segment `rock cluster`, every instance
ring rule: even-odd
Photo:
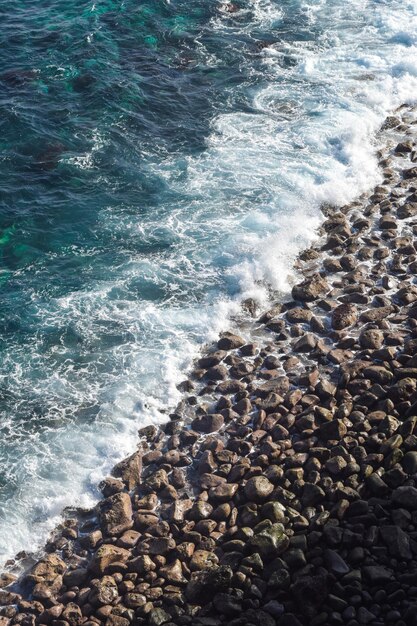
[[[185,396],[166,426],[141,429],[139,450],[114,469],[114,475],[101,484],[104,498],[94,510],[66,521],[47,544],[45,556],[16,582],[10,573],[0,578],[0,626],[98,626],[162,626],[240,626],[417,625],[417,284],[414,279],[417,268],[417,168],[412,165],[417,156],[409,125],[393,116],[385,127],[392,138],[405,134],[387,157],[381,157],[383,181],[371,195],[340,209],[324,207],[326,217],[318,244],[301,255],[297,266],[304,279],[292,289],[292,300],[277,305],[254,322],[250,341],[228,332],[197,363],[191,377],[180,386]],[[397,113],[407,117],[408,108]]]

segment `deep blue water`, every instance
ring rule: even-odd
[[[201,343],[226,326],[240,299],[251,295],[264,304],[271,295],[288,290],[294,254],[311,240],[320,218],[321,201],[346,202],[378,181],[374,135],[387,113],[417,94],[417,1],[297,0],[240,0],[235,3],[194,0],[112,0],[2,0],[0,8],[0,562],[21,549],[37,547],[66,504],[88,504],[96,497],[95,484],[114,462],[134,448],[137,428],[145,422],[162,420],[177,398],[175,386]]]

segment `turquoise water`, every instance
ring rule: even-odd
[[[285,293],[291,281],[291,263],[298,250],[311,240],[320,218],[321,201],[346,202],[378,181],[374,135],[386,115],[417,93],[417,2],[336,0],[239,0],[236,4],[209,1],[9,0],[0,4],[0,351],[0,562],[22,549],[32,549],[41,543],[65,504],[90,504],[97,495],[95,484],[115,462],[134,448],[137,428],[145,423],[162,421],[178,397],[175,386],[201,344],[223,328],[243,297],[253,296],[264,305],[272,293]]]

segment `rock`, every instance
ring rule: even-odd
[[[249,479],[246,484],[244,489],[246,497],[249,501],[256,502],[262,502],[267,499],[274,489],[274,485],[264,476],[256,476]]]
[[[156,568],[155,564],[152,560],[148,555],[141,555],[128,562],[129,570],[142,576],[143,576],[150,572],[155,570]]]
[[[232,570],[226,566],[220,566],[192,573],[191,578],[186,588],[185,593],[187,600],[192,603],[206,604],[211,601],[215,594],[219,592],[224,592],[229,587],[232,577]]]
[[[401,462],[402,465],[404,470],[409,474],[415,474],[417,471],[417,451],[408,451],[404,456]]]
[[[169,479],[167,474],[164,469],[159,469],[146,478],[145,483],[145,487],[150,491],[154,491],[158,493],[159,492],[169,486]]]
[[[361,332],[359,337],[359,341],[362,348],[369,349],[379,349],[382,347],[384,340],[384,335],[380,330],[376,329],[368,329]]]
[[[209,489],[209,499],[217,503],[221,503],[226,502],[233,498],[237,491],[239,486],[237,484],[229,483],[222,483],[217,486],[213,487]]]
[[[142,458],[140,452],[136,452],[124,460],[123,460],[114,467],[112,472],[115,477],[121,479],[129,491],[130,491],[140,484],[141,480],[142,464]]]
[[[306,353],[311,352],[316,348],[318,341],[317,337],[311,333],[307,333],[302,336],[294,343],[293,348],[294,352],[302,352]]]
[[[193,503],[191,499],[181,499],[173,502],[167,509],[165,513],[164,517],[169,520],[176,523],[183,523],[185,519],[185,516],[189,510],[193,507]]]
[[[324,559],[325,565],[328,571],[335,575],[342,576],[346,574],[350,571],[349,567],[341,556],[335,551],[327,548],[324,552]]]
[[[147,538],[139,543],[136,548],[137,554],[164,555],[171,551],[175,549],[176,543],[174,539],[169,537],[153,537],[151,538]]]
[[[363,369],[363,373],[364,377],[369,378],[373,382],[383,385],[391,382],[394,376],[392,372],[381,366],[373,366],[367,367]]]
[[[214,381],[221,381],[226,379],[228,374],[228,372],[227,368],[223,365],[215,365],[207,370],[206,374],[206,378],[209,380]]]
[[[311,618],[318,614],[318,609],[326,599],[328,594],[327,583],[327,577],[322,574],[298,577],[292,587],[292,592],[297,603],[300,608],[300,612],[306,616]],[[280,619],[279,624],[282,623]]]
[[[129,620],[121,616],[114,614],[110,614],[107,618],[105,625],[106,626],[129,626],[130,622]],[[97,622],[93,622],[91,623],[95,623]]]
[[[184,578],[180,559],[176,559],[171,563],[159,569],[159,576],[162,576],[167,581],[174,584],[183,584],[188,581]]]
[[[369,309],[360,314],[360,321],[367,322],[371,322],[380,321],[386,318],[391,314],[393,310],[391,306],[383,306],[381,307]]]
[[[203,415],[195,418],[192,423],[192,428],[198,432],[209,433],[217,431],[224,425],[224,417],[220,414],[212,414],[210,415]]]
[[[288,310],[286,314],[287,320],[292,324],[304,323],[308,323],[311,319],[313,315],[311,311],[307,309],[299,307],[295,307],[295,308]]]
[[[133,527],[132,506],[130,496],[126,493],[118,493],[104,500],[100,506],[100,525],[105,535],[117,536]]]
[[[249,539],[249,546],[260,554],[261,558],[272,559],[276,557],[286,550],[289,545],[289,538],[285,533],[283,525],[279,523],[275,523],[259,532]]]
[[[92,606],[111,605],[115,602],[118,597],[118,587],[113,577],[109,576],[104,576],[103,578],[91,582],[91,590],[88,596],[88,601]]]
[[[197,361],[197,366],[203,369],[207,369],[214,366],[219,364],[227,355],[227,352],[223,350],[218,350],[208,354]]]
[[[413,202],[408,202],[410,203],[406,203],[397,209],[397,217],[400,219],[406,219],[410,217],[413,217],[417,215],[417,203]]]
[[[403,171],[403,178],[407,180],[415,178],[417,178],[417,167],[413,167]]]
[[[147,622],[149,626],[161,626],[166,623],[171,621],[171,615],[167,612],[161,608],[155,608],[150,611]]]
[[[88,574],[88,570],[84,568],[80,568],[72,570],[66,572],[63,578],[64,584],[68,587],[78,586],[79,588],[83,584],[86,579]]]
[[[9,572],[5,572],[1,574],[0,575],[0,589],[7,587],[11,584],[13,583],[17,580],[17,576],[14,575]]]
[[[331,458],[324,464],[326,468],[329,473],[336,476],[342,473],[347,466],[347,462],[342,456],[338,455]]]
[[[306,482],[304,485],[302,498],[301,499],[303,506],[309,507],[317,504],[321,502],[325,497],[325,493],[322,488],[318,485],[312,483]]]
[[[71,625],[69,626],[77,626],[83,622],[84,620],[80,607],[75,603],[69,602],[65,607],[60,617]]]
[[[65,571],[67,567],[65,562],[55,554],[50,554],[45,557],[34,566],[27,578],[32,581],[37,582],[53,581],[58,575],[62,575]]]
[[[217,566],[219,561],[217,556],[213,553],[205,550],[195,550],[192,556],[190,563],[190,571],[198,571],[212,568]]]
[[[336,330],[341,330],[355,324],[357,320],[357,307],[353,304],[341,304],[334,309],[332,315],[332,327]]]
[[[383,566],[377,565],[371,566],[364,566],[363,571],[365,577],[372,586],[381,584],[383,585],[387,584],[391,582],[393,578],[392,572]]]
[[[313,301],[328,292],[329,286],[326,279],[317,273],[310,278],[306,279],[301,283],[293,287],[292,292],[292,296],[294,300],[305,301]]]
[[[96,574],[100,576],[104,574],[107,568],[114,563],[126,563],[131,553],[126,549],[115,546],[111,544],[103,544],[96,552],[89,566],[90,569]]]
[[[417,510],[417,489],[414,487],[406,485],[408,486],[400,486],[395,489],[392,493],[391,500],[394,505],[410,510]]]
[[[213,605],[216,610],[219,614],[223,614],[227,616],[240,615],[242,611],[242,606],[241,601],[237,598],[225,593],[217,593],[213,599]]]
[[[333,419],[332,421],[324,423],[319,427],[318,432],[321,439],[326,441],[331,440],[340,440],[346,435],[347,431],[347,427],[341,419]]]
[[[228,351],[242,347],[246,342],[239,336],[232,333],[224,333],[219,340],[217,344],[218,349]]]
[[[383,526],[380,530],[381,536],[385,544],[388,546],[389,552],[394,558],[400,557],[401,559],[412,560],[412,553],[410,547],[410,540],[408,535],[400,528],[394,525],[392,526]]]

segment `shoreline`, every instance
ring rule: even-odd
[[[391,148],[379,156],[384,182],[345,207],[322,207],[325,218],[315,245],[301,253],[295,267],[303,280],[292,288],[292,301],[280,303],[253,321],[253,343],[244,342],[237,333],[226,333],[198,361],[189,378],[179,385],[184,397],[166,425],[141,428],[138,451],[119,464],[101,486],[104,498],[93,510],[67,518],[45,546],[46,555],[18,580],[5,572],[0,600],[0,626],[45,624],[54,626],[151,624],[216,626],[226,622],[231,625],[294,626],[329,624],[417,625],[417,488],[417,354],[417,285],[413,282],[417,267],[417,147],[417,117],[413,108],[403,106],[384,123]]]

